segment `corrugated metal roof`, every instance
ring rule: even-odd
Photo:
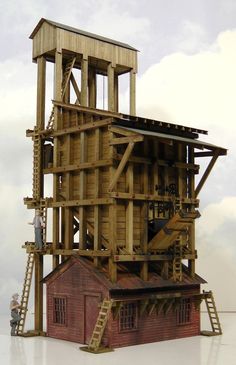
[[[205,148],[211,150],[216,150],[216,149],[224,151],[226,153],[227,150],[221,147],[205,142],[195,139],[187,138],[170,134],[159,133],[157,132],[139,129],[137,128],[131,128],[118,125],[115,125],[121,129],[127,130],[140,134],[148,136],[157,137],[161,139],[167,139],[175,141],[182,142],[188,145],[193,145],[200,148],[200,149],[204,149]]]
[[[121,42],[108,38],[92,33],[88,32],[69,26],[53,21],[49,20],[50,19],[41,18],[41,19],[31,34],[29,38],[33,39],[35,35],[38,31],[43,23],[46,22],[51,25],[58,28],[74,33],[82,35],[91,38],[95,39],[112,44],[117,45],[117,46],[129,49],[133,51],[139,51],[126,43]]]

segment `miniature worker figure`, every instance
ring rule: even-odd
[[[20,294],[16,293],[12,295],[12,299],[10,303],[10,307],[12,320],[10,320],[11,332],[11,336],[16,336],[16,329],[17,325],[19,322],[21,318],[19,314],[20,305],[18,302],[19,295]]]
[[[43,246],[42,236],[42,232],[44,225],[42,218],[40,215],[40,211],[38,210],[36,210],[35,216],[33,220],[33,222],[29,222],[29,224],[34,225],[35,235],[35,246],[36,250],[42,250]]]

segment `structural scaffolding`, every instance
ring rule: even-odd
[[[37,105],[36,126],[27,132],[27,136],[33,139],[33,195],[24,199],[28,209],[40,209],[45,223],[43,234],[44,248],[42,252],[35,252],[34,242],[23,245],[30,257],[34,257],[35,273],[35,326],[34,330],[41,334],[43,330],[43,265],[45,255],[52,255],[52,271],[74,255],[87,259],[99,270],[105,268],[109,282],[115,284],[121,271],[134,273],[144,282],[148,282],[153,269],[164,280],[171,280],[175,284],[183,282],[183,272],[194,280],[196,276],[195,269],[195,262],[197,255],[195,244],[195,220],[200,217],[198,196],[218,157],[227,154],[225,149],[199,140],[199,134],[207,135],[207,131],[199,129],[136,116],[135,95],[135,79],[137,71],[137,50],[131,46],[47,20],[42,18],[30,36],[33,41],[33,60],[37,65],[38,72],[37,85]],[[46,120],[45,111],[46,79],[46,62],[54,63],[54,97],[50,116]],[[129,107],[130,115],[119,113],[119,77],[125,73],[129,74],[130,86]],[[102,75],[106,78],[108,91],[107,110],[97,109],[98,92],[97,75]],[[47,173],[53,176],[52,196],[48,197],[44,196],[44,181]],[[201,158],[210,157],[210,161],[200,178],[199,183],[195,187],[195,177],[199,172]],[[52,208],[52,242],[47,241],[47,210]],[[141,312],[150,307],[150,300],[146,298],[147,305],[142,304]],[[177,302],[170,296],[171,308]],[[198,294],[199,301],[204,299],[204,294]],[[113,307],[120,312],[118,301]],[[183,264],[183,260],[187,261],[187,267]]]

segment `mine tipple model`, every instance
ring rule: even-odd
[[[199,304],[203,298],[208,303],[213,335],[222,333],[211,292],[200,294],[200,284],[206,282],[194,273],[196,257],[194,222],[200,215],[197,209],[199,205],[198,195],[218,157],[226,154],[226,149],[198,140],[199,134],[208,134],[203,130],[135,116],[135,78],[137,70],[137,51],[128,45],[47,20],[42,18],[29,38],[33,39],[33,59],[38,66],[37,111],[36,126],[26,134],[33,139],[33,197],[24,199],[28,209],[40,209],[45,223],[43,232],[44,250],[36,253],[34,243],[25,244],[29,257],[27,266],[25,288],[29,289],[33,267],[35,262],[35,331],[39,333],[43,330],[43,255],[53,255],[53,270],[44,280],[47,286],[47,332],[49,336],[66,339],[88,344],[88,350],[96,352],[103,346],[115,347],[200,334]],[[119,113],[119,75],[130,73],[130,115]],[[45,118],[46,61],[54,63],[54,96],[50,118]],[[102,75],[107,81],[107,110],[97,109],[97,75]],[[44,197],[44,178],[46,174],[53,174],[52,196]],[[199,172],[199,159],[210,156],[208,165],[195,187],[195,177]],[[53,210],[52,231],[52,242],[47,241],[47,209]],[[21,327],[18,332],[23,333],[26,309],[22,311]],[[23,292],[23,300],[27,308],[28,292]]]

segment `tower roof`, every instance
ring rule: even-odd
[[[41,19],[36,26],[31,34],[29,38],[33,39],[36,34],[41,27],[44,22],[45,22],[53,26],[53,27],[62,29],[67,31],[85,36],[91,38],[105,42],[121,47],[135,51],[139,51],[126,43],[121,42],[108,38],[92,33],[69,26],[47,19],[43,18],[41,18]]]

